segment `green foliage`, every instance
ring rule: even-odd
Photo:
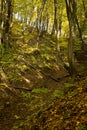
[[[55,90],[53,94],[55,96],[53,97],[64,98],[64,92],[60,90]]]
[[[48,93],[48,89],[46,88],[36,88],[31,91],[34,93],[44,93],[44,94]]]
[[[0,58],[3,56],[4,52],[4,48],[2,44],[0,42]]]
[[[65,94],[69,93],[71,97],[77,94],[78,92],[75,86],[74,85],[74,84],[69,83],[65,83],[64,92]]]
[[[4,54],[1,60],[1,62],[3,62],[7,64],[8,63],[13,62],[16,58],[17,60],[17,55],[13,53],[7,52],[9,53]]]
[[[78,129],[81,130],[87,130],[87,126],[85,125],[80,125]]]
[[[26,93],[22,91],[21,93],[23,98],[28,99],[32,98],[31,97],[31,93],[27,92],[29,93]]]
[[[73,87],[73,84],[69,83],[65,83],[65,87],[68,88]]]

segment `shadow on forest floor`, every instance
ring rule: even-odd
[[[56,50],[55,42],[53,42],[49,39],[44,38],[40,39],[39,44],[39,48],[35,47],[37,46],[37,42],[38,41],[33,38],[29,38],[26,42],[25,39],[23,44],[23,39],[17,39],[16,41],[16,45],[17,47],[15,51],[5,54],[1,61],[2,67],[1,65],[0,72],[0,96],[1,94],[0,101],[0,129],[3,130],[58,130],[65,130],[63,129],[72,130],[86,130],[87,128],[87,87],[86,85],[87,81],[87,77],[76,77],[76,81],[73,83],[71,83],[71,79],[68,74],[66,70],[64,69],[62,65],[57,63],[56,56],[55,52]]]

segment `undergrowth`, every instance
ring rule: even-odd
[[[18,30],[18,34],[14,34],[15,44],[16,50],[7,52],[2,54],[0,63],[1,65],[1,70],[0,70],[3,76],[4,73],[4,78],[6,78],[6,81],[10,81],[4,85],[5,80],[4,79],[0,79],[1,83],[0,84],[0,91],[1,95],[3,92],[5,99],[6,94],[7,94],[9,98],[2,101],[1,100],[0,107],[0,111],[2,119],[7,119],[6,121],[9,125],[8,124],[8,129],[15,130],[28,130],[26,129],[33,130],[62,130],[66,129],[75,130],[86,130],[87,128],[87,89],[86,85],[87,81],[87,77],[78,77],[74,83],[69,82],[71,81],[70,77],[67,77],[63,80],[61,80],[57,82],[53,79],[58,79],[58,76],[62,76],[67,73],[66,72],[63,68],[61,69],[57,62],[56,51],[55,37],[54,35],[51,39],[50,35],[44,37],[40,39],[38,45],[38,49],[37,46],[37,33],[34,34],[34,32],[29,35],[27,29],[26,31],[22,37],[17,37],[17,35],[20,36],[21,31],[19,30],[23,27],[19,26],[21,27]],[[66,56],[67,52],[66,48],[67,40],[60,38],[62,54],[61,52],[61,54],[64,58],[65,62],[67,62],[67,60]],[[9,85],[15,89],[20,97],[20,99],[16,97],[15,97],[13,101],[13,95],[8,92],[5,91],[6,87],[9,87]],[[1,121],[3,120],[0,120],[0,121],[5,128],[7,129],[7,125],[3,123]],[[6,113],[8,115],[6,115],[2,113]],[[13,28],[14,32],[15,28]]]

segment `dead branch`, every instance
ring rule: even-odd
[[[70,76],[71,75],[67,74],[61,77],[57,78],[57,79],[50,75],[45,73],[41,70],[38,71],[38,72],[44,75],[45,76],[46,76],[51,79],[55,81],[56,82],[58,82],[65,78]],[[36,71],[38,70],[35,68],[35,67],[23,60],[23,61],[26,65],[30,67]]]
[[[13,87],[11,85],[9,81],[7,76],[1,66],[0,69],[0,79],[3,84],[8,91],[16,95],[17,95],[17,93]]]
[[[23,87],[13,87],[16,89],[28,91],[32,91],[33,89],[34,88],[31,89]]]

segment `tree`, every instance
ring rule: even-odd
[[[12,20],[13,12],[13,0],[1,0],[1,18],[0,22],[1,34],[1,41],[2,45],[6,51],[6,48],[7,50],[9,46],[10,48],[10,32],[11,34],[10,29]]]
[[[74,14],[73,10],[72,3],[73,0],[65,0],[66,4],[67,18],[68,16],[69,25],[70,33],[69,37],[68,50],[69,66],[70,68],[70,73],[73,79],[74,79],[75,73],[74,59],[74,54],[73,53],[74,49],[74,45],[75,39],[74,40],[75,34],[75,23]]]
[[[87,10],[86,6],[87,2],[86,4],[85,0],[82,0],[84,11],[85,18],[87,18]]]

